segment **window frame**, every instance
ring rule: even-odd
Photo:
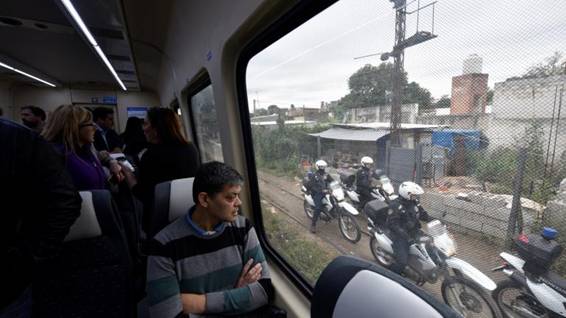
[[[247,93],[246,72],[249,61],[263,50],[337,2],[339,0],[325,0],[321,1],[308,0],[300,2],[267,27],[250,41],[241,52],[236,65],[236,83],[241,126],[244,142],[244,152],[246,159],[246,165],[248,173],[248,184],[250,191],[253,219],[257,234],[264,251],[310,302],[314,289],[302,275],[269,243],[263,223],[260,194],[253,142],[251,122],[249,114],[249,107],[247,99]]]
[[[187,90],[187,105],[190,124],[190,129],[192,136],[192,141],[198,149],[199,153],[199,160],[202,164],[203,159],[202,157],[202,150],[199,144],[199,141],[197,133],[197,127],[195,119],[196,118],[194,113],[192,107],[193,106],[191,102],[192,97],[199,93],[208,86],[212,86],[211,78],[208,72],[203,72]],[[214,94],[213,97],[214,100]]]

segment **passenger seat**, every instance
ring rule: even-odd
[[[155,201],[152,223],[151,222],[152,235],[156,234],[169,224],[178,218],[184,216],[195,203],[193,199],[192,193],[194,178],[185,178],[164,182],[156,185],[155,192]],[[287,316],[286,311],[272,305],[267,305],[245,315],[241,315],[238,317],[255,318],[284,318]],[[140,306],[140,314],[148,309],[144,306]]]
[[[455,318],[462,317],[446,305],[402,277],[365,260],[349,256],[340,256],[335,259],[324,269],[317,281],[311,301],[311,318],[331,317],[336,318],[366,318],[375,317],[386,318],[409,317],[418,318],[422,317],[433,318]]]
[[[130,258],[124,232],[109,192],[105,190],[81,191],[82,201],[81,214],[66,237],[58,258],[40,266],[33,281],[34,316],[46,317],[135,317],[135,303],[133,299],[133,281]]]
[[[148,238],[152,237],[177,218],[186,214],[190,208],[195,204],[192,194],[192,190],[194,178],[186,178],[163,182],[156,185],[155,190],[153,215]]]

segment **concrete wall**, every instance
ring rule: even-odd
[[[553,109],[555,102],[556,89],[558,85],[558,95],[561,89],[566,83],[566,75],[560,75],[541,78],[527,79],[511,79],[504,82],[496,83],[494,87],[493,108],[493,113],[496,118],[519,118],[523,119],[538,118],[551,118],[553,113]],[[566,106],[562,105],[562,111],[561,118],[566,120]],[[563,95],[563,104],[566,100]],[[559,98],[556,100],[557,108]]]
[[[20,122],[19,111],[22,106],[29,105],[34,105],[43,108],[48,114],[60,105],[75,103],[82,104],[89,106],[103,105],[103,97],[108,96],[115,97],[117,105],[117,119],[115,123],[115,127],[117,131],[122,131],[125,127],[127,119],[127,107],[138,106],[146,106],[151,107],[160,106],[158,96],[152,93],[138,92],[107,91],[93,90],[77,90],[65,88],[41,88],[33,86],[18,86],[4,85],[0,84],[0,106],[4,109],[5,117]]]
[[[451,129],[470,129],[487,130],[491,123],[491,118],[489,114],[475,113],[477,114],[444,115],[439,116],[433,114],[420,116],[416,119],[418,124],[444,125],[448,125]]]
[[[478,195],[468,197],[470,201],[466,201],[459,199],[453,194],[444,194],[440,193],[426,192],[421,198],[421,202],[424,208],[429,212],[431,216],[445,221],[446,223],[455,225],[467,231],[500,239],[504,239],[506,236],[507,226],[511,208],[507,208],[507,202],[496,197],[492,197],[488,194]],[[536,221],[536,212],[522,208],[525,228],[529,228]]]
[[[561,183],[559,191],[555,199],[548,202],[547,207],[545,211],[544,218],[544,222],[546,226],[551,226],[555,227],[558,226],[562,227],[562,229],[566,228],[566,178]]]

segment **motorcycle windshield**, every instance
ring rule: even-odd
[[[332,182],[331,182],[329,186],[331,190],[335,190],[341,188],[340,184],[338,183],[340,182],[334,181]]]

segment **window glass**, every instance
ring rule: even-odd
[[[200,153],[202,162],[217,161],[223,161],[222,146],[220,138],[219,128],[216,109],[214,101],[212,85],[209,85],[190,97],[190,104],[196,138]]]
[[[566,242],[566,92],[566,2],[562,1],[406,1],[342,0],[333,5],[261,51],[250,60],[246,73],[248,103],[266,234],[271,245],[313,284],[326,264],[338,254],[354,255],[387,267],[396,263],[394,255],[386,251],[392,246],[379,242],[383,235],[405,246],[424,234],[436,235],[431,255],[440,250],[436,271],[425,272],[411,265],[403,271],[413,282],[423,282],[425,289],[442,300],[441,284],[449,284],[455,272],[441,270],[444,259],[454,253],[499,284],[509,278],[503,273],[490,270],[502,264],[501,251],[514,253],[530,264],[530,270],[543,273],[551,269],[563,277],[566,273],[566,257],[550,258],[552,244]],[[418,201],[430,217],[440,221],[441,225],[413,222],[417,201],[402,201],[399,196],[415,198],[408,193],[421,193],[417,186],[424,190]],[[513,241],[520,232],[531,233],[530,245],[543,240],[547,246],[535,248],[544,259]],[[313,180],[319,159],[327,162],[326,172],[336,183]],[[324,198],[321,216],[311,234],[315,196]],[[387,194],[392,209],[380,209],[364,202],[379,202],[386,190],[395,192]],[[540,238],[543,227],[553,227],[560,233],[554,242]],[[479,290],[473,297],[486,308],[491,308]],[[406,181],[417,183],[401,191],[400,184]],[[387,175],[391,184],[379,181],[381,173]],[[445,224],[450,235],[440,239]],[[364,156],[374,163],[361,164]],[[371,226],[367,216],[368,210],[373,217]],[[465,315],[471,308],[459,309]]]

